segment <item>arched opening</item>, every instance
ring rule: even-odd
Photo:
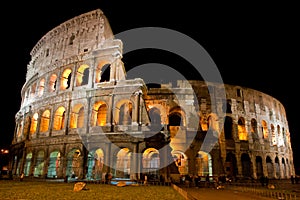
[[[149,116],[151,125],[150,128],[153,131],[160,131],[162,129],[161,118],[161,114],[159,109],[155,107],[154,107],[149,110]]]
[[[256,156],[256,171],[257,177],[262,177],[263,175],[263,169],[262,158],[260,156]]]
[[[36,158],[34,170],[34,176],[37,177],[41,177],[43,175],[44,163],[45,158],[44,157],[44,151],[39,151]]]
[[[257,121],[255,119],[251,119],[251,132],[253,141],[255,142],[259,140],[257,128]]]
[[[263,136],[262,134],[263,139],[267,139],[268,137],[268,131],[267,122],[264,120],[261,121],[262,126],[262,130]]]
[[[71,84],[71,74],[72,70],[70,69],[65,69],[62,75],[60,83],[60,89],[63,90],[70,88]]]
[[[252,175],[252,170],[251,166],[252,166],[250,158],[248,154],[244,153],[241,156],[242,169],[242,173],[243,177],[251,177]]]
[[[227,116],[225,118],[224,125],[224,129],[225,139],[233,139],[232,134],[232,127],[233,123],[232,122],[232,118]]]
[[[73,149],[68,153],[67,158],[67,164],[66,175],[69,177],[77,179],[81,176],[82,158],[81,153],[79,149]]]
[[[45,132],[49,130],[50,116],[50,112],[49,110],[45,110],[42,115],[41,117],[40,128],[40,132]]]
[[[283,177],[281,178],[287,178],[287,171],[285,161],[283,157],[281,162],[282,168],[281,166],[283,173]]]
[[[274,173],[272,160],[271,159],[268,155],[266,158],[267,171],[268,173],[268,178],[274,178],[273,175],[274,177],[273,173]]]
[[[132,103],[128,100],[122,100],[117,104],[116,108],[115,121],[120,125],[130,125],[132,122]]]
[[[32,158],[32,153],[28,153],[26,156],[26,158],[24,168],[24,174],[25,176],[29,176],[31,164]]]
[[[40,97],[43,95],[45,87],[45,80],[46,79],[42,78],[39,83],[38,94],[39,98]]]
[[[32,116],[31,120],[30,129],[30,133],[32,136],[35,132],[36,133],[37,126],[38,120],[38,113],[36,113]]]
[[[105,64],[101,69],[101,78],[100,82],[109,82],[110,80],[110,66],[112,65],[108,64]]]
[[[195,165],[198,177],[199,176],[205,176],[207,175],[212,176],[212,162],[211,155],[203,151],[199,151],[197,154],[196,159],[196,163]]]
[[[89,76],[89,66],[85,64],[83,65],[81,65],[78,69],[76,75],[76,87],[86,85],[88,84]]]
[[[128,178],[130,177],[130,173],[131,157],[131,153],[128,148],[122,148],[122,149],[118,151],[115,157],[115,165],[113,175],[117,178]]]
[[[271,124],[271,129],[272,143],[273,146],[277,145],[277,138],[275,128],[273,124]]]
[[[59,151],[54,151],[50,153],[49,163],[47,175],[48,178],[55,178],[59,177],[59,174],[61,166],[61,156]]]
[[[71,113],[70,118],[70,128],[80,128],[84,127],[84,108],[82,104],[78,104],[74,106]]]
[[[107,106],[105,102],[101,101],[94,103],[92,114],[91,126],[105,126],[107,122],[106,120],[107,114]]]
[[[56,74],[52,74],[50,77],[49,82],[49,92],[54,92],[56,90],[57,76]]]
[[[236,177],[237,173],[237,163],[236,158],[234,154],[230,152],[231,153],[227,153],[225,164],[225,170],[228,177]]]
[[[160,157],[159,152],[157,149],[153,148],[149,148],[144,151],[142,159],[143,171],[143,172],[147,174],[148,178],[148,180],[157,180],[159,176],[160,162]]]
[[[87,176],[86,174],[87,179],[92,180],[100,180],[102,177],[104,162],[104,155],[103,150],[99,148],[99,149],[91,151],[88,155],[88,159],[87,163],[88,167]]]
[[[62,130],[64,126],[65,118],[65,108],[63,107],[59,107],[56,111],[54,116],[53,129],[54,130]]]
[[[240,119],[239,117],[238,124],[238,134],[239,140],[246,141],[248,140],[248,137],[245,124],[245,119],[241,117]]]
[[[281,178],[280,173],[280,166],[278,157],[276,155],[275,160],[275,168],[276,172],[275,170],[276,178]]]
[[[187,175],[188,173],[188,159],[186,155],[183,152],[175,150],[171,152],[174,162],[176,165],[180,174],[183,175]]]

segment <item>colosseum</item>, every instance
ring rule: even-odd
[[[115,38],[107,18],[99,8],[68,20],[49,31],[39,40],[30,53],[31,59],[27,66],[26,80],[21,91],[22,100],[19,111],[15,115],[15,129],[10,151],[11,153],[9,166],[14,177],[23,174],[31,178],[102,180],[105,173],[111,173],[114,178],[141,180],[146,173],[151,181],[162,177],[166,181],[176,181],[180,176],[191,175],[203,177],[224,175],[238,179],[257,179],[262,176],[277,179],[287,179],[295,172],[288,124],[284,106],[275,98],[254,89],[233,85],[195,80],[179,80],[175,83],[150,85],[139,77],[128,79],[122,59],[123,53],[123,42]],[[218,91],[224,86],[227,98],[218,98]],[[224,112],[224,116],[220,116],[216,111]]]

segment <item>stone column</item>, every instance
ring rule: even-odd
[[[138,142],[134,142],[133,144],[132,142],[133,148],[132,159],[130,178],[132,180],[138,180],[138,169],[139,151],[138,153],[139,149],[139,144]]]

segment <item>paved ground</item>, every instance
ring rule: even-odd
[[[272,198],[263,197],[249,193],[245,193],[237,191],[227,189],[223,189],[219,190],[211,188],[185,188],[189,195],[196,200],[220,200],[218,199],[227,200],[271,200]]]
[[[225,185],[223,189],[217,189],[212,187],[208,188],[202,187],[199,188],[195,187],[182,187],[182,189],[186,191],[191,199],[200,200],[220,200],[218,199],[227,200],[261,200],[282,199],[274,196],[272,197],[265,197],[259,194],[255,194],[255,192],[247,191],[243,191],[244,189],[248,190],[250,188],[261,191],[268,192],[283,191],[287,194],[291,193],[293,194],[293,198],[281,198],[284,199],[300,199],[300,184],[293,184],[288,180],[274,180],[269,183],[275,186],[275,189],[268,189],[265,185],[264,187],[257,183],[243,183],[235,185],[236,186],[230,185]],[[295,194],[298,196],[294,196]]]

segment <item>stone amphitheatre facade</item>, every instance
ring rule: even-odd
[[[123,41],[115,38],[106,17],[101,10],[97,9],[72,18],[51,30],[41,38],[31,51],[31,60],[27,67],[26,81],[21,91],[22,100],[20,109],[15,116],[16,127],[11,147],[10,169],[15,177],[22,173],[30,177],[58,179],[68,177],[74,177],[81,179],[100,180],[107,171],[117,178],[143,179],[145,173],[153,180],[160,176],[167,180],[174,180],[181,175],[214,176],[225,175],[237,178],[252,178],[257,179],[262,176],[279,179],[289,178],[294,172],[293,155],[288,124],[284,107],[278,100],[257,90],[234,85],[220,84],[195,80],[178,80],[176,84],[164,84],[154,87],[147,85],[141,78],[127,79],[124,64],[122,60]],[[220,87],[225,87],[226,99],[218,99],[217,93]],[[225,113],[224,117],[219,116],[212,107]],[[196,115],[192,113],[196,110]],[[213,97],[216,101],[212,102]]]

